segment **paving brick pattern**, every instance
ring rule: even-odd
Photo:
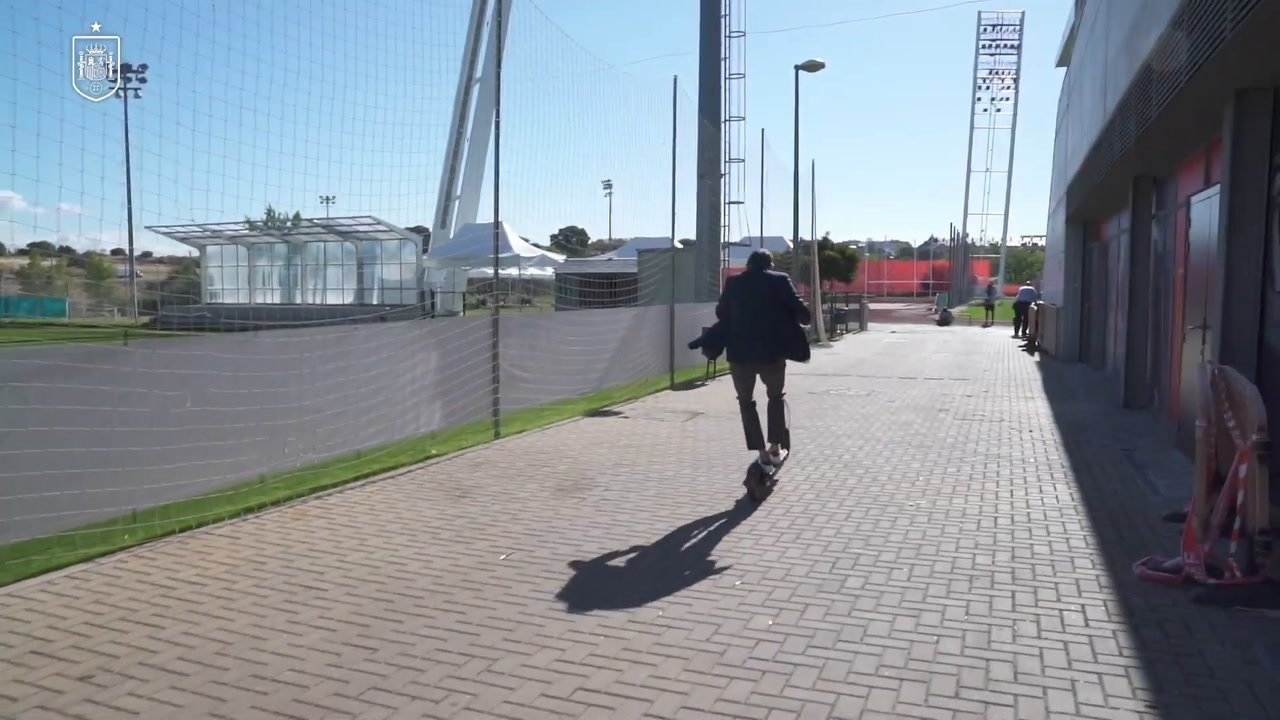
[[[1192,606],[1181,589],[1140,584],[1127,565],[1147,552],[1172,549],[1174,532],[1156,519],[1172,502],[1144,474],[1141,457],[1161,457],[1161,471],[1183,467],[1142,438],[1128,444],[1108,431],[1135,422],[1089,401],[1090,376],[1026,356],[1002,330],[901,326],[850,337],[789,373],[796,452],[774,497],[753,512],[738,500],[746,460],[728,380],[635,402],[616,415],[579,420],[295,505],[173,539],[0,591],[0,718],[48,718],[303,718],[915,718],[931,720],[1032,720],[1040,718],[1277,718],[1277,672],[1253,639],[1280,631],[1274,621]]]

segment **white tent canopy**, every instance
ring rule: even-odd
[[[730,267],[740,267],[745,266],[747,259],[753,251],[760,249],[766,249],[776,257],[791,250],[791,242],[782,236],[746,236],[740,242],[728,246],[728,263]]]
[[[550,279],[555,277],[555,269],[550,267],[525,267],[514,266],[500,268],[499,277],[503,279]],[[477,267],[467,270],[467,278],[479,280],[490,279],[494,276],[492,268]]]
[[[763,248],[768,250],[776,256],[791,251],[791,242],[783,236],[745,236],[739,241],[722,247],[722,252],[727,252],[729,265],[734,268],[745,265],[746,260],[753,251]],[[600,256],[602,258],[635,259],[641,250],[679,247],[670,237],[633,237],[618,249]]]
[[[615,250],[600,257],[623,258],[636,258],[638,251],[652,249],[666,249],[676,247],[676,243],[669,237],[633,237],[622,246]]]
[[[791,242],[786,238],[782,236],[744,236],[739,243],[752,249],[766,249],[773,253],[786,252],[790,250],[791,246]]]
[[[474,223],[461,226],[448,240],[430,246],[426,262],[433,267],[482,268],[492,268],[494,263],[493,242],[493,223]],[[499,223],[498,265],[505,268],[553,268],[563,262],[566,257],[536,247],[526,241],[506,223]]]

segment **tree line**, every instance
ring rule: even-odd
[[[13,271],[18,291],[24,294],[69,297],[78,289],[89,300],[108,305],[124,305],[128,300],[126,291],[127,267],[116,261],[128,255],[124,248],[113,248],[107,252],[89,251],[81,252],[70,246],[54,244],[48,241],[34,241],[11,253],[6,247],[0,255],[23,256],[27,261]],[[138,283],[140,303],[145,309],[160,304],[187,304],[197,302],[200,296],[200,273],[198,259],[172,257],[156,258],[152,250],[137,253],[137,260],[160,264],[176,264],[176,268],[161,279]]]
[[[97,251],[80,251],[69,245],[56,245],[52,242],[44,240],[30,242],[20,248],[10,248],[0,241],[0,257],[27,257],[33,252],[39,253],[42,257],[74,259],[85,255],[97,253]],[[116,258],[125,258],[129,254],[125,248],[115,247],[106,252],[108,256]],[[154,251],[145,250],[137,253],[137,260],[152,260],[156,258]]]

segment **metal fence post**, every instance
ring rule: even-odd
[[[500,212],[501,142],[501,94],[503,55],[503,25],[504,21],[503,0],[498,0],[494,6],[495,37],[498,38],[495,49],[494,80],[493,155],[493,236],[492,240],[494,289],[491,305],[491,387],[491,414],[493,439],[501,438],[501,405],[500,328],[500,304],[497,297],[498,282],[500,275],[500,250],[501,216]]]
[[[672,76],[672,141],[670,190],[671,194],[670,225],[671,245],[666,251],[670,263],[669,324],[669,388],[674,390],[676,383],[676,301],[677,297],[676,286],[678,276],[676,268],[677,257],[676,248],[677,156],[678,126],[678,76]]]

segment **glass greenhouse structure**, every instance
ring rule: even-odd
[[[254,227],[245,222],[159,226],[148,226],[150,231],[200,251],[203,303],[211,305],[304,305],[327,306],[356,305],[413,305],[419,303],[423,271],[422,238],[414,233],[369,216],[356,217],[310,218],[280,231]]]

